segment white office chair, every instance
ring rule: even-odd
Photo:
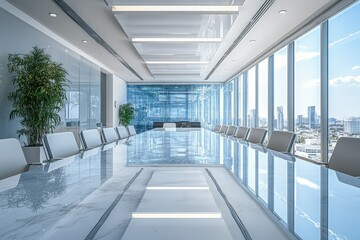
[[[221,127],[221,125],[215,125],[215,127],[211,130],[214,132],[219,132],[219,131]]]
[[[235,137],[239,139],[246,139],[248,135],[249,131],[249,128],[248,127],[240,126],[237,129],[237,130],[234,136]]]
[[[266,129],[258,128],[251,128],[250,130],[247,138],[246,141],[257,144],[263,144],[267,131]]]
[[[105,143],[109,143],[114,142],[120,139],[119,138],[119,137],[115,129],[113,128],[102,128],[102,135]]]
[[[132,125],[128,125],[127,128],[129,135],[132,136],[137,134],[134,126]]]
[[[129,137],[129,135],[127,129],[123,126],[119,126],[116,128],[120,139],[123,139]]]
[[[92,129],[88,130],[84,130],[80,132],[80,138],[83,145],[84,149],[89,149],[101,146],[103,145],[100,134],[98,130],[99,129]]]
[[[291,150],[295,139],[295,133],[287,131],[273,131],[272,135],[270,137],[269,141],[267,145],[267,148],[275,151],[286,153],[290,153]]]
[[[164,123],[163,126],[163,128],[176,128],[176,123]]]
[[[7,139],[0,139],[0,150],[1,154],[0,159],[0,180],[6,178],[10,177],[17,174],[27,171],[28,167],[25,157],[20,144],[18,140],[14,138],[9,138]]]
[[[59,159],[65,158],[79,153],[79,148],[74,135],[72,132],[59,132],[57,133],[52,133],[44,135],[43,140],[44,146],[47,153],[48,160]]]
[[[227,130],[228,126],[224,125],[222,126],[221,127],[219,131],[220,134],[225,134]]]
[[[229,136],[234,136],[234,135],[236,131],[236,126],[229,126],[225,134]]]
[[[344,137],[339,138],[329,161],[329,168],[350,175],[360,177],[360,138]]]

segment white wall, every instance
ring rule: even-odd
[[[106,84],[106,108],[107,106],[106,113],[106,121],[107,119],[106,126],[109,127],[114,127],[119,125],[119,120],[118,113],[119,107],[121,104],[125,104],[127,101],[127,89],[126,82],[117,76],[112,74],[108,74],[110,75],[107,75]]]

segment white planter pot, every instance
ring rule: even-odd
[[[27,162],[29,164],[43,164],[43,162],[47,160],[43,146],[30,146],[32,147],[27,146],[22,148]]]

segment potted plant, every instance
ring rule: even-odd
[[[33,163],[39,161],[41,164],[45,157],[42,145],[42,138],[44,134],[51,132],[60,124],[61,118],[59,114],[63,107],[66,100],[66,89],[68,82],[66,78],[67,72],[62,65],[51,60],[50,55],[46,54],[44,49],[39,48],[36,46],[27,54],[8,54],[8,71],[13,74],[12,81],[15,89],[9,93],[8,98],[12,101],[13,109],[10,114],[11,121],[19,116],[22,128],[17,131],[19,137],[25,135],[27,139],[27,147],[24,148],[24,152],[27,159],[28,163]],[[37,158],[33,154],[39,155]]]
[[[124,126],[126,127],[129,125],[135,114],[135,112],[134,108],[131,103],[126,103],[128,104],[124,104],[120,105],[119,110],[119,124]]]

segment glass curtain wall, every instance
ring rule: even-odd
[[[295,145],[295,153],[304,157],[319,160],[321,151],[320,138],[320,26],[311,31],[295,41],[295,87],[294,91],[295,111],[295,122],[297,138]]]
[[[244,87],[244,76],[242,73],[238,78],[238,109],[237,107],[238,115],[238,125],[240,126],[244,126],[246,125],[243,118],[244,116]]]
[[[235,123],[235,91],[234,93],[235,85],[235,79],[232,80],[224,84],[224,124],[229,125],[234,125]]]
[[[268,124],[268,58],[266,58],[266,59],[259,63],[258,66],[258,126],[261,128],[266,128],[267,130]]]
[[[221,84],[216,84],[212,85],[128,85],[127,90],[128,101],[134,105],[136,113],[132,123],[136,127],[137,131],[142,132],[153,128],[153,122],[178,122],[182,121],[201,122],[201,125],[206,128],[212,128],[214,125],[219,123],[221,114],[219,112],[220,106],[220,94]]]
[[[256,127],[256,67],[254,67],[249,70],[248,69],[247,88],[247,122],[246,126],[251,127],[251,128]]]
[[[0,31],[2,34],[0,38],[0,103],[2,107],[0,114],[0,138],[18,137],[16,131],[21,128],[20,119],[10,121],[9,116],[12,106],[11,102],[7,98],[8,94],[13,88],[11,81],[11,77],[6,66],[8,62],[7,56],[11,53],[28,53],[35,46],[45,49],[45,52],[51,56],[52,60],[62,64],[68,73],[69,86],[66,93],[67,99],[65,106],[60,114],[61,118],[61,123],[55,131],[72,131],[76,134],[80,129],[95,128],[100,121],[100,85],[101,71],[100,67],[86,59],[77,53],[72,51],[63,45],[27,24],[0,7]],[[19,141],[26,141],[24,137]]]
[[[287,85],[288,87],[287,80],[287,47],[283,48],[274,54],[274,129],[281,130],[287,130],[287,103],[288,105],[287,96]]]
[[[329,43],[328,47],[329,53],[329,79],[328,83],[329,93],[329,116],[328,120],[329,128],[328,132],[329,144],[329,157],[330,157],[339,137],[346,136],[360,137],[360,108],[356,106],[360,101],[360,16],[360,4],[358,1],[356,4],[335,16],[329,20]]]

